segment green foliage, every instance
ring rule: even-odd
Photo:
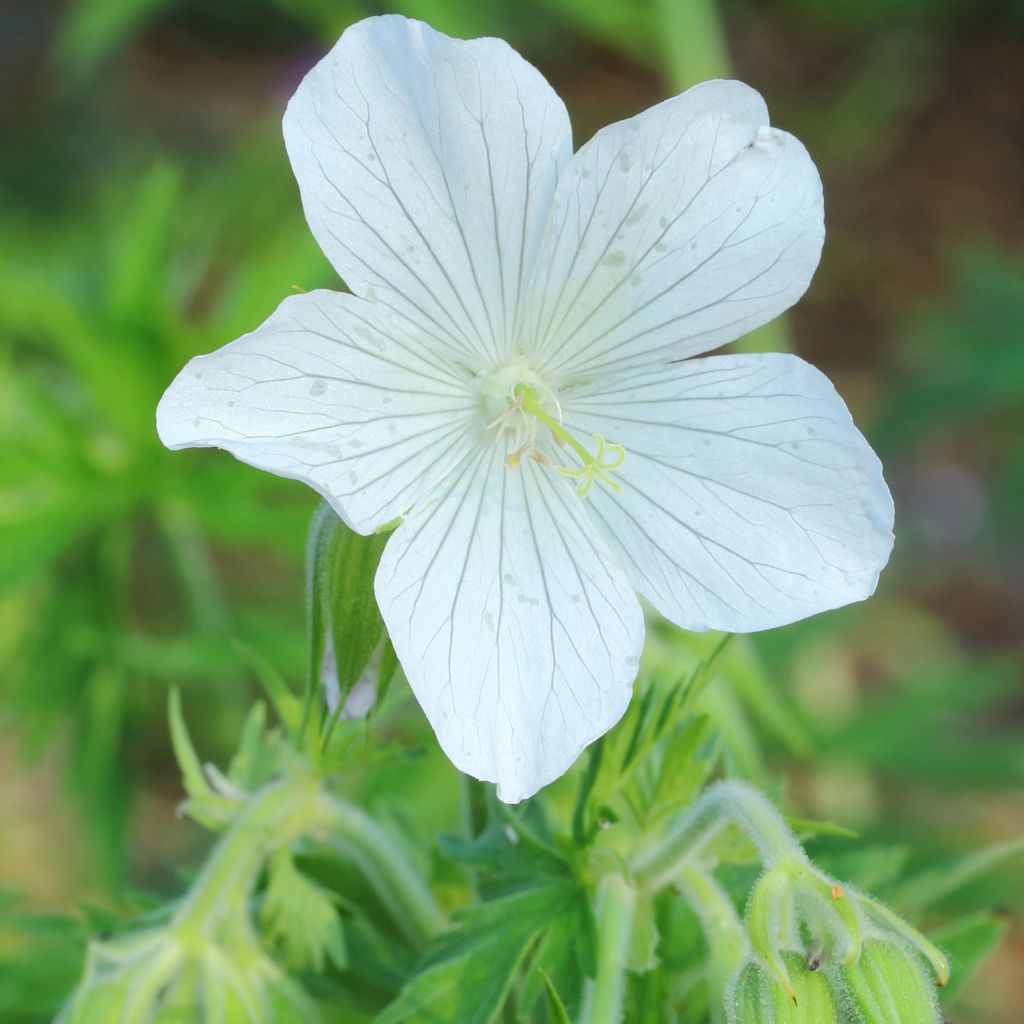
[[[1018,704],[1020,650],[980,651],[956,636],[960,624],[920,588],[961,558],[1002,585],[1000,613],[1009,619],[1024,498],[1023,276],[1014,256],[974,249],[954,261],[952,295],[927,304],[901,329],[866,424],[897,485],[934,453],[960,464],[984,498],[975,535],[960,549],[926,548],[902,499],[899,549],[868,614],[853,610],[756,639],[678,636],[653,621],[635,701],[618,728],[592,747],[570,778],[514,810],[470,783],[463,830],[455,835],[457,777],[442,761],[398,671],[372,599],[372,575],[385,537],[360,538],[320,511],[308,646],[302,633],[301,552],[312,503],[302,488],[238,466],[225,456],[165,453],[154,436],[154,404],[183,361],[254,328],[289,289],[337,284],[304,226],[276,135],[220,90],[240,68],[246,97],[254,80],[288,81],[350,22],[376,10],[362,0],[278,0],[212,5],[179,0],[75,0],[59,20],[49,64],[59,101],[37,103],[51,123],[3,125],[22,177],[0,170],[0,649],[6,662],[0,716],[39,758],[61,753],[69,795],[105,882],[92,879],[81,845],[44,832],[49,790],[30,792],[39,817],[7,819],[0,853],[29,860],[20,843],[38,827],[68,875],[43,889],[47,903],[117,895],[118,913],[84,908],[76,920],[0,899],[0,1021],[22,1024],[53,1020],[77,979],[83,984],[63,1019],[111,1024],[126,1005],[138,1020],[169,1021],[578,1020],[593,983],[600,939],[595,897],[602,878],[628,871],[636,845],[668,828],[715,776],[751,779],[779,798],[791,770],[796,810],[836,816],[836,823],[789,817],[819,864],[905,915],[947,953],[953,970],[941,1002],[974,1018],[965,982],[1011,927],[1002,905],[1018,903],[1019,841],[953,854],[1006,827],[1006,815],[965,814],[993,791],[1007,802],[1024,777]],[[730,4],[730,21],[745,41],[740,68],[754,67],[762,37],[775,45],[788,8],[793,40],[830,54],[851,26],[863,36],[833,103],[829,84],[801,116],[817,124],[838,190],[852,166],[879,166],[937,89],[931,40],[969,13],[963,0],[844,3],[788,0],[774,5]],[[686,31],[711,5],[695,4],[684,21],[670,1],[409,0],[392,7],[458,35],[503,35],[573,89],[574,115],[640,100],[617,95],[622,81],[655,89],[652,71],[679,85],[696,73],[725,59],[708,33]],[[721,1020],[713,941],[679,890],[637,894],[625,953],[625,1024],[701,1024]],[[200,954],[172,934],[176,916],[239,834],[251,872],[209,888],[216,940]],[[707,847],[723,907],[741,908],[755,881],[757,851],[732,827]],[[184,813],[218,837],[205,866],[181,885],[169,869],[192,858],[174,832],[165,782],[172,747],[185,783]],[[843,800],[823,810],[815,748],[872,791],[882,816],[846,814]],[[329,646],[343,698],[372,667],[379,695],[368,721],[343,720],[325,705],[320,684]],[[809,660],[820,692],[849,673],[833,718],[793,704],[786,683]],[[124,838],[135,794],[147,829],[166,822],[131,872],[161,895],[132,897]],[[296,799],[253,836],[238,824],[280,784]],[[188,55],[190,84],[209,73],[215,88],[171,112],[183,72],[170,66],[176,47]],[[325,799],[315,829],[295,819],[302,791]],[[186,731],[177,686],[190,708],[196,743]],[[148,66],[174,84],[157,96]],[[262,686],[269,704],[253,703],[251,680]],[[170,743],[161,714],[170,692]]]
[[[70,782],[97,840],[111,884],[123,881],[122,829],[133,776],[117,767],[129,751],[129,737],[158,715],[167,681],[210,685],[210,725],[230,712],[230,692],[241,676],[223,641],[231,634],[251,637],[277,656],[298,664],[299,636],[265,594],[228,605],[211,550],[256,543],[292,556],[298,549],[309,502],[303,494],[219,459],[173,460],[156,439],[153,413],[160,393],[188,355],[227,335],[240,313],[232,298],[267,269],[255,258],[220,287],[219,304],[206,295],[209,312],[197,321],[187,311],[209,284],[190,229],[177,213],[185,188],[185,176],[175,168],[158,164],[136,181],[128,204],[103,194],[86,217],[55,235],[9,215],[3,231],[15,244],[0,255],[0,327],[19,359],[19,374],[4,376],[0,428],[0,477],[5,481],[0,587],[16,608],[13,630],[4,630],[13,676],[9,700],[20,729],[41,749],[59,731],[71,731]],[[251,305],[243,318],[259,319]]]

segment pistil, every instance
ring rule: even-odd
[[[563,424],[544,409],[535,390],[527,385],[520,383],[514,389],[512,401],[514,406],[547,427],[560,445],[570,447],[582,463],[580,467],[555,466],[556,470],[562,474],[579,480],[576,489],[577,497],[585,498],[597,478],[615,493],[622,493],[623,487],[611,477],[610,473],[622,465],[625,458],[625,450],[621,445],[609,444],[598,432],[592,435],[598,448],[593,455],[565,428]],[[522,456],[522,450],[513,453],[509,460],[509,466],[517,465]]]

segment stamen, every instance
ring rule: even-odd
[[[555,466],[556,470],[564,475],[579,479],[576,489],[577,497],[585,498],[597,478],[615,493],[622,493],[623,487],[611,478],[610,473],[622,465],[625,459],[625,451],[622,445],[608,443],[602,435],[595,433],[593,437],[597,445],[597,451],[593,455],[567,431],[560,421],[552,417],[541,405],[534,390],[526,385],[520,384],[515,387],[513,401],[517,407],[549,428],[560,447],[569,446],[581,461],[581,467]],[[508,457],[507,462],[511,467],[518,464],[526,445]]]
[[[506,456],[506,465],[510,468],[514,468],[518,466],[523,456],[531,448],[531,443],[527,442],[514,451]],[[536,455],[536,453],[531,453],[531,455]]]

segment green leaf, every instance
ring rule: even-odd
[[[294,970],[311,969],[318,973],[322,972],[326,959],[342,970],[348,963],[341,920],[338,914],[333,894],[304,876],[297,868],[289,851],[283,850],[274,857],[269,868],[269,882],[260,918],[271,940],[282,948],[285,963]]]
[[[210,798],[216,795],[209,784],[188,732],[183,715],[180,694],[177,688],[172,688],[169,695],[169,707],[168,711],[172,746],[187,794],[193,799],[200,800]]]
[[[282,676],[270,662],[252,647],[236,638],[233,642],[234,647],[251,667],[284,727],[293,738],[297,738],[301,722],[302,707],[301,702],[291,690]]]
[[[812,836],[828,836],[849,839],[856,839],[860,836],[856,831],[829,821],[822,821],[787,815],[786,820],[792,830],[801,835],[801,839]]]
[[[544,971],[539,972],[544,981],[550,1024],[570,1024],[570,1018],[566,1008],[551,979]]]
[[[972,852],[952,860],[943,865],[926,870],[903,884],[891,895],[890,902],[908,912],[920,911],[929,907],[963,887],[986,875],[1003,867],[1024,854],[1024,837]]]
[[[593,976],[597,968],[597,929],[592,906],[584,891],[580,889],[576,898],[563,912],[550,920],[532,955],[519,1000],[520,1015],[530,1011],[541,997],[547,982],[553,984],[573,1016],[577,1016],[581,1006],[585,980]]]
[[[1010,923],[1008,916],[997,912],[980,912],[965,917],[931,933],[931,938],[947,953],[951,968],[949,982],[940,995],[944,1003],[951,999],[970,977],[981,962],[995,947],[1007,933]]]
[[[162,7],[167,6],[168,0],[76,0],[63,22],[56,49],[56,63],[76,82],[90,74]]]
[[[218,792],[211,785],[195,750],[184,721],[179,693],[176,688],[172,688],[169,697],[169,723],[174,754],[183,778],[183,782],[188,798],[184,807],[190,815],[201,824],[212,829],[219,829],[232,819],[238,807],[237,802]]]
[[[572,908],[580,893],[571,885],[554,883],[535,887],[463,911],[457,918],[457,927],[440,938],[419,971],[378,1019],[377,1024],[452,1024],[490,1024],[504,1005],[517,972],[535,943],[559,916]]]

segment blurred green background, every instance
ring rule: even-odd
[[[800,756],[777,749],[773,766],[807,816],[834,819],[918,865],[1024,833],[1024,55],[1024,4],[1011,0],[735,0],[716,8],[700,0],[414,0],[385,7],[358,0],[5,0],[0,6],[0,759],[0,1021],[45,1021],[77,977],[86,927],[145,892],[166,895],[206,846],[198,830],[174,817],[181,792],[165,724],[168,687],[181,685],[198,747],[214,761],[228,754],[255,691],[251,658],[265,658],[293,680],[304,676],[302,559],[313,494],[211,452],[165,453],[156,440],[152,414],[162,390],[185,360],[253,328],[293,289],[337,284],[307,232],[280,138],[280,114],[300,78],[349,22],[397,9],[455,35],[502,35],[542,70],[570,106],[578,146],[596,130],[727,66],[765,95],[776,122],[804,140],[822,170],[829,232],[820,272],[787,324],[794,349],[830,374],[884,460],[897,505],[896,552],[873,601],[756,638],[761,657],[812,741]],[[962,994],[957,1021],[995,1024],[1017,1019],[1024,1000],[1024,932],[1018,926]],[[957,908],[1024,910],[1020,872],[1005,871],[959,895]]]

